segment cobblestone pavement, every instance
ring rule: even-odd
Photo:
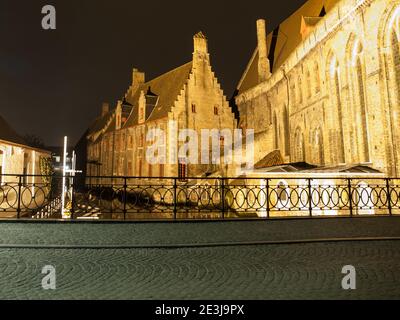
[[[218,248],[162,249],[56,250],[6,249],[0,250],[0,298],[5,299],[184,299],[351,299],[367,298],[376,299],[382,298],[389,299],[400,298],[400,242],[387,241],[383,242],[328,243],[284,245],[269,245],[242,247]],[[348,264],[355,265],[357,272],[357,290],[350,292],[341,289],[342,267]],[[57,289],[51,292],[41,289],[41,269],[48,264],[55,266],[57,273]]]
[[[0,223],[0,245],[9,244],[27,244],[92,245],[130,245],[203,244],[226,242],[279,241],[330,238],[365,237],[383,236],[388,237],[400,237],[400,217],[380,217],[376,218],[354,218],[302,220],[245,221],[223,222],[177,223],[170,222],[164,223],[39,223]]]
[[[94,248],[82,249],[44,248],[0,248],[0,299],[256,299],[400,299],[400,241],[386,240],[382,241],[362,241],[208,247],[178,248]],[[303,236],[309,238],[324,235],[334,236],[333,226],[341,230],[335,230],[338,236],[350,236],[352,231],[356,236],[398,236],[399,220],[375,219],[295,221],[252,222],[187,224],[30,224],[0,223],[0,244],[32,244],[39,243],[43,245],[60,244],[128,244],[159,243],[163,241],[170,243],[200,243],[208,241],[268,240],[285,239]],[[357,291],[346,291],[341,289],[342,267],[349,264],[355,266],[357,271]],[[42,268],[46,265],[54,265],[57,273],[57,290],[47,292],[41,288]],[[310,231],[294,232],[300,227]]]

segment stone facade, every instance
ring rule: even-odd
[[[215,166],[201,163],[184,165],[185,159],[174,159],[170,152],[179,149],[184,143],[183,141],[176,143],[171,139],[179,130],[192,129],[196,131],[199,144],[198,154],[201,155],[201,129],[233,130],[238,126],[227,100],[211,67],[207,39],[201,32],[194,36],[194,51],[192,61],[160,76],[150,81],[145,82],[145,74],[134,68],[132,83],[123,100],[118,102],[116,108],[111,111],[107,107],[103,108],[102,116],[95,121],[87,136],[88,140],[88,175],[143,177],[151,177],[200,176],[216,170]],[[166,158],[162,159],[155,164],[148,163],[146,156],[147,149],[155,142],[149,140],[147,136],[150,129],[161,129],[166,135],[163,144],[166,151]],[[176,130],[170,124],[176,122]]]
[[[327,11],[323,0],[311,0],[294,15],[301,18],[291,21],[302,39],[279,65],[270,61],[271,51],[267,57],[264,46],[266,42],[272,51],[271,35],[266,36],[263,20],[258,21],[258,47],[239,85],[236,100],[240,114],[240,127],[256,130],[255,152],[256,162],[275,150],[279,149],[285,162],[306,162],[317,165],[334,166],[345,164],[362,164],[371,166],[389,175],[396,176],[400,175],[400,117],[400,0],[337,0]],[[312,6],[322,8],[324,13],[317,17],[308,17],[307,12]],[[264,66],[272,63],[273,67],[266,71]],[[251,79],[257,79],[257,83],[249,85]]]

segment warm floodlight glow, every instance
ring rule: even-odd
[[[66,187],[66,172],[67,166],[66,168],[67,156],[67,145],[68,139],[65,135],[64,140],[64,144],[63,163],[63,170],[62,189],[62,199],[61,210],[62,218],[66,218],[65,215],[65,205]]]
[[[389,21],[389,33],[394,28],[398,39],[399,41],[400,29],[399,31],[400,27],[399,21],[400,13],[400,7],[398,7],[394,12],[390,20]]]
[[[337,61],[336,57],[332,57],[330,65],[330,74],[332,78],[335,76],[336,72],[340,71],[339,70],[338,66],[337,65]]]
[[[352,66],[355,66],[357,61],[357,58],[362,51],[362,47],[360,42],[357,38],[353,46],[352,55]]]

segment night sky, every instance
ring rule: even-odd
[[[160,0],[155,1],[113,0],[64,0],[60,1],[20,0],[0,0],[0,113],[21,135],[32,134],[42,137],[46,145],[61,145],[63,136],[68,135],[75,144],[88,126],[99,113],[103,100],[113,104],[123,96],[131,82],[131,69],[136,67],[145,72],[147,80],[190,61],[193,49],[192,36],[201,29],[208,37],[212,66],[226,94],[230,98],[256,46],[256,19],[265,17],[269,31],[299,7],[306,0],[282,0],[278,1],[260,0],[235,1],[231,0],[172,1]],[[42,7],[47,4],[55,5],[57,12],[57,30],[48,31],[41,29]]]

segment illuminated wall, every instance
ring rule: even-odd
[[[241,115],[241,125],[246,128],[253,128],[259,133],[256,142],[256,162],[275,149],[279,149],[287,162],[305,161],[313,164],[328,165],[366,163],[390,175],[396,176],[400,174],[400,134],[399,130],[400,82],[400,0],[341,0],[313,27],[300,45],[295,49],[282,66],[265,81],[242,93],[236,99]]]

